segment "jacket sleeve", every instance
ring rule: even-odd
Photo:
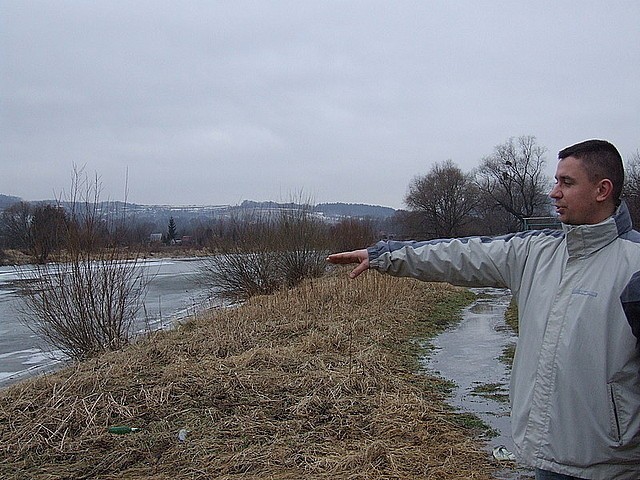
[[[634,335],[640,343],[640,272],[636,272],[627,285],[621,296],[621,301],[625,315]]]
[[[498,237],[474,237],[416,242],[383,241],[368,249],[370,268],[395,276],[410,277],[425,281],[444,281],[461,286],[510,288],[518,291],[530,240],[528,235],[514,234]]]

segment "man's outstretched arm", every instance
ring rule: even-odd
[[[349,276],[352,280],[369,268],[369,257],[367,249],[361,249],[347,252],[332,254],[327,257],[327,262],[335,264],[359,264],[350,272]]]

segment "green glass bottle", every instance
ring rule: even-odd
[[[107,428],[109,433],[118,434],[128,434],[140,430],[140,428],[125,426],[115,426]]]

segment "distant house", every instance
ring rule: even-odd
[[[161,233],[151,233],[149,239],[151,243],[158,243],[162,242],[162,238],[163,234]]]

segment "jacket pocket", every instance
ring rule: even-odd
[[[612,382],[608,384],[609,389],[610,431],[610,436],[613,441],[615,446],[624,448],[640,446],[640,397],[638,389],[638,385],[634,385],[630,388],[623,383]]]
[[[609,391],[609,400],[610,422],[610,436],[618,446],[622,444],[622,440],[619,410],[618,401],[619,394],[615,383],[608,383]]]

